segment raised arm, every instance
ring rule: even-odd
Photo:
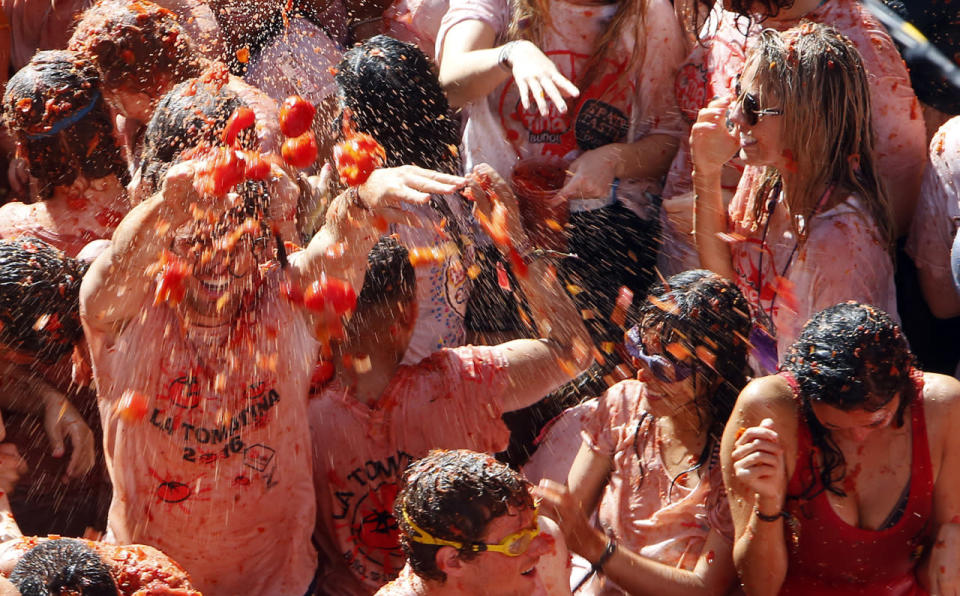
[[[148,274],[151,265],[157,261],[162,250],[169,247],[176,230],[190,218],[189,204],[197,200],[198,195],[194,189],[194,173],[197,167],[196,162],[185,162],[171,167],[166,176],[161,190],[132,209],[124,218],[114,232],[111,245],[94,261],[83,280],[80,295],[80,314],[86,330],[99,334],[114,335],[129,320],[138,314],[141,306],[152,288],[151,278]]]
[[[694,219],[694,233],[701,266],[729,279],[736,278],[729,246],[719,235],[727,232],[727,215],[722,192],[722,175],[724,165],[737,150],[737,140],[727,131],[726,122],[730,98],[712,100],[707,107],[701,110],[691,132],[690,143],[694,167],[693,178],[695,190]]]
[[[496,47],[496,32],[489,24],[477,19],[467,19],[452,25],[442,36],[441,43],[439,80],[451,104],[456,107],[461,107],[472,101],[486,96],[512,75],[518,87],[521,103],[526,111],[534,100],[544,118],[549,115],[550,103],[554,104],[561,113],[568,111],[563,96],[575,97],[580,93],[575,85],[562,75],[551,60],[533,42],[522,40],[512,41]]]
[[[296,262],[294,274],[300,277],[299,281],[308,283],[319,278],[321,274],[346,280],[359,292],[366,269],[367,255],[385,229],[385,224],[400,223],[416,226],[421,223],[408,212],[402,209],[402,204],[422,204],[427,202],[432,194],[449,194],[466,183],[463,178],[410,165],[375,170],[364,184],[344,191],[333,200],[326,214],[326,222],[310,241],[304,258]]]
[[[556,269],[550,259],[540,257],[522,248],[511,257],[508,247],[497,245],[508,261],[531,258],[525,275],[515,270],[519,288],[526,299],[542,339],[522,339],[500,344],[509,363],[508,372],[511,388],[503,398],[503,411],[512,411],[533,404],[558,387],[582,372],[592,363],[591,340],[576,308],[557,279]],[[530,243],[521,222],[516,199],[507,183],[488,166],[483,163],[474,170],[474,180],[484,179],[502,203],[502,208],[506,209],[506,232],[514,247],[530,247]],[[478,185],[474,185],[475,209],[490,218],[493,208],[486,194]]]
[[[543,500],[546,514],[555,519],[562,530],[568,547],[591,563],[602,562],[602,572],[630,594],[647,595],[707,596],[727,593],[735,578],[735,571],[732,563],[730,542],[715,530],[711,530],[701,551],[697,565],[691,572],[649,559],[620,544],[606,560],[601,561],[611,539],[590,523],[589,516],[596,508],[612,464],[608,457],[598,454],[584,443],[568,475],[569,488],[549,480],[542,480],[536,492]]]
[[[747,596],[777,594],[785,580],[788,564],[788,555],[784,537],[787,530],[783,516],[777,517],[784,509],[788,482],[796,460],[798,416],[789,385],[782,377],[770,376],[752,381],[742,392],[724,431],[721,447],[721,457],[724,479],[735,528],[733,560]]]

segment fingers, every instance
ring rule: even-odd
[[[515,82],[517,86],[520,100],[524,111],[529,110],[530,104],[528,94],[530,91],[529,87],[525,81],[521,78],[514,78]]]
[[[555,79],[551,76],[550,78],[542,80],[541,84],[543,91],[556,107],[561,114],[565,114],[567,111],[567,105],[561,94],[561,93],[556,84]],[[540,113],[546,116],[549,112],[549,106],[547,106],[547,113],[545,114],[542,107]]]
[[[537,105],[538,111],[543,118],[547,118],[550,113],[550,106],[546,99],[546,95],[540,80],[536,78],[532,78],[527,81],[530,93]],[[566,108],[564,102],[564,112]]]
[[[551,73],[551,78],[553,82],[560,91],[560,92],[569,97],[579,97],[579,89],[568,79],[558,72]]]
[[[73,449],[71,457],[66,474],[70,478],[75,478],[85,474],[94,466],[95,456],[94,438],[91,431],[87,425],[78,420],[68,424],[68,431]]]
[[[65,452],[63,432],[60,424],[62,409],[60,414],[56,414],[50,419],[49,415],[46,423],[46,433],[51,446],[51,453],[53,457],[58,458],[63,456]]]

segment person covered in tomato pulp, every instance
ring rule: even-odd
[[[326,224],[304,250],[291,255],[277,238],[275,209],[299,189],[273,158],[255,180],[230,169],[223,147],[212,147],[168,168],[159,191],[136,206],[117,228],[111,245],[92,265],[81,288],[81,316],[90,347],[104,433],[104,449],[114,490],[108,521],[108,542],[143,543],[159,548],[181,562],[204,595],[240,594],[283,595],[313,593],[317,558],[310,538],[316,514],[306,407],[309,384],[321,341],[351,313],[352,303],[335,311],[308,308],[304,297],[313,286],[351,288],[360,286],[367,254],[377,238],[373,218],[388,218],[405,201],[422,202],[430,192],[452,192],[463,179],[423,170],[399,183],[397,170],[378,170],[355,197],[347,192],[332,201]]]
[[[786,356],[778,374],[755,379],[741,392],[720,443],[722,468],[735,529],[734,559],[746,594],[891,595],[954,594],[960,574],[956,555],[960,540],[960,469],[955,463],[960,451],[960,383],[954,378],[918,370],[905,336],[889,315],[870,305],[846,301],[819,312],[808,322]]]
[[[584,370],[592,361],[589,337],[571,301],[563,293],[550,260],[528,254],[526,276],[518,276],[516,291],[524,292],[543,339],[519,339],[494,346],[466,346],[439,350],[414,365],[401,364],[412,336],[417,315],[415,274],[406,249],[394,239],[385,238],[374,249],[357,305],[357,312],[345,329],[344,338],[320,357],[328,378],[310,402],[309,413],[314,446],[314,473],[318,508],[317,539],[329,561],[321,579],[322,593],[367,595],[395,577],[404,563],[391,506],[405,465],[435,449],[465,448],[492,453],[505,450],[510,436],[500,414],[531,405]],[[489,214],[492,209],[506,207],[510,236],[522,247],[525,237],[510,188],[490,168],[481,166],[468,178],[478,214]]]
[[[464,596],[519,596],[569,593],[569,587],[555,584],[557,577],[565,585],[567,552],[554,522],[539,515],[533,487],[522,475],[487,454],[463,450],[437,450],[410,465],[404,474],[403,485],[393,506],[402,548],[407,560],[398,578],[380,589],[376,596],[428,596],[455,593]]]

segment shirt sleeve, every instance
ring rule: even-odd
[[[643,386],[641,382],[629,380],[615,384],[599,397],[594,411],[583,419],[581,435],[585,443],[595,452],[612,458],[620,449],[625,436],[630,435],[631,423],[638,408]]]
[[[957,227],[950,213],[960,213],[960,139],[960,118],[955,118],[939,130],[930,144],[930,161],[925,172],[919,201],[906,246],[906,250],[918,267],[927,270],[942,280],[946,284],[951,284],[950,252]]]
[[[425,450],[464,448],[490,453],[504,450],[509,440],[509,431],[501,419],[503,399],[509,389],[507,360],[498,346],[466,346],[458,348],[441,350],[413,367],[417,372],[417,378],[408,384],[401,399],[399,415],[405,422],[398,426],[410,432],[403,444],[422,445]]]
[[[443,53],[443,45],[447,32],[454,26],[464,21],[477,20],[491,27],[499,37],[505,32],[509,23],[509,6],[505,0],[451,0],[448,9],[441,22],[436,41],[436,61],[439,63]]]

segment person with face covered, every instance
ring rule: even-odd
[[[723,435],[720,455],[737,537],[732,552],[746,594],[901,595],[956,594],[959,586],[957,559],[960,552],[960,466],[960,438],[955,430],[960,422],[960,385],[955,378],[919,371],[906,339],[889,315],[869,305],[847,302],[820,311],[808,322],[787,355],[778,374],[753,380],[741,393]]]
[[[211,163],[202,158],[176,164],[166,172],[160,191],[136,206],[116,229],[111,247],[91,265],[81,288],[81,314],[91,351],[114,497],[108,519],[108,539],[117,543],[149,543],[179,560],[205,594],[298,594],[312,592],[317,556],[310,540],[315,510],[306,409],[307,390],[322,338],[337,324],[332,313],[306,310],[302,293],[314,284],[360,287],[366,255],[378,236],[373,219],[401,217],[397,206],[406,201],[423,202],[431,192],[452,192],[463,179],[409,166],[375,171],[365,184],[334,199],[325,224],[305,250],[289,256],[271,229],[274,204],[284,205],[284,193],[296,193],[296,186],[280,167],[273,164],[265,181],[247,181],[221,197],[198,191]]]
[[[0,238],[10,239],[25,235],[43,239],[73,258],[91,241],[110,237],[116,226],[129,209],[124,186],[129,180],[122,148],[116,137],[96,69],[90,61],[72,51],[41,51],[9,81],[4,97],[4,120],[8,131],[17,144],[17,155],[25,162],[30,202],[9,202],[0,207]]]

